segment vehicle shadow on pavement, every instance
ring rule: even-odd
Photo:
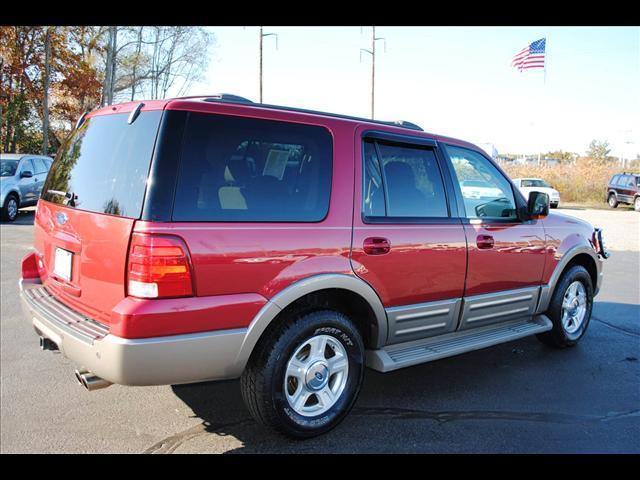
[[[34,224],[35,210],[29,210],[25,211],[18,211],[18,215],[13,222],[1,221],[0,220],[0,224],[5,225],[31,226]]]
[[[577,348],[556,350],[545,346],[531,337],[458,356],[383,374],[368,369],[359,398],[351,412],[337,428],[325,435],[304,441],[290,440],[254,422],[243,403],[238,381],[232,381],[172,386],[174,393],[203,421],[196,426],[163,439],[147,449],[146,453],[187,453],[198,452],[251,453],[333,453],[398,452],[557,452],[602,451],[602,444],[593,433],[626,422],[637,425],[640,409],[632,408],[633,398],[625,398],[621,405],[604,393],[623,377],[636,378],[639,362],[634,352],[640,334],[617,323],[612,328],[607,315],[595,316],[589,334]],[[526,439],[504,445],[504,438],[534,431],[543,436],[550,432],[557,436],[559,445],[530,443]],[[627,324],[635,322],[638,306],[607,303],[597,308],[599,314],[616,309],[616,316]],[[567,389],[558,390],[554,401],[541,403],[537,397],[547,390],[550,370]],[[612,362],[606,373],[587,371],[576,377],[575,371],[582,364],[603,361]],[[587,389],[590,400],[588,411],[576,412],[574,392]],[[634,451],[640,447],[626,439],[625,444]],[[586,436],[577,434],[584,430],[593,432]]]

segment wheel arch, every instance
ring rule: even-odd
[[[269,328],[288,313],[300,310],[318,308],[333,308],[351,316],[354,322],[361,332],[366,348],[380,348],[385,344],[387,337],[387,316],[381,301],[374,289],[366,282],[354,275],[340,274],[322,274],[303,279],[289,286],[270,299],[257,314],[249,326],[244,340],[236,358],[234,370],[240,375],[252,353]]]
[[[601,273],[601,262],[597,254],[591,246],[580,244],[568,250],[556,266],[548,284],[542,286],[540,294],[540,299],[538,304],[537,313],[544,313],[548,308],[556,287],[563,274],[574,265],[581,265],[585,267],[591,278],[594,290],[594,296],[598,293]]]

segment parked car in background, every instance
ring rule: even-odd
[[[634,205],[634,210],[640,212],[640,193],[639,189],[640,179],[640,174],[624,173],[613,176],[609,182],[607,187],[606,200],[611,208],[616,208],[620,203]]]
[[[557,208],[560,202],[560,193],[542,179],[536,178],[518,178],[513,180],[516,185],[528,200],[530,192],[535,191],[545,193],[549,196],[551,208]]]
[[[14,221],[18,213],[18,209],[35,205],[40,197],[44,182],[53,161],[50,157],[30,154],[4,154],[0,155],[0,200],[2,220]]]
[[[355,404],[366,366],[385,373],[533,335],[557,349],[574,346],[587,331],[594,299],[602,283],[602,264],[607,255],[600,230],[580,220],[549,212],[548,195],[532,191],[527,202],[499,166],[479,148],[468,142],[428,133],[408,122],[386,122],[256,103],[236,97],[216,96],[131,102],[90,112],[60,149],[47,180],[34,220],[34,248],[22,260],[20,287],[26,320],[33,324],[43,350],[59,350],[77,365],[76,378],[89,391],[112,385],[164,385],[239,378],[243,400],[255,420],[296,438],[323,434],[338,424]],[[463,181],[481,179],[486,193],[470,194]]]
[[[487,181],[481,180],[465,180],[460,183],[462,192],[465,197],[479,199],[498,198],[502,196],[502,191]]]

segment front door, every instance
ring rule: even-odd
[[[18,186],[20,193],[20,201],[21,205],[28,204],[32,204],[36,198],[36,194],[37,180],[35,176],[34,167],[31,159],[22,159],[21,165],[19,173]],[[24,177],[20,176],[25,172],[31,172],[32,176],[30,177]]]
[[[388,343],[397,343],[450,332],[456,328],[464,285],[466,266],[466,242],[463,226],[457,215],[457,206],[447,201],[453,194],[452,184],[443,171],[437,155],[435,142],[412,143],[412,138],[397,138],[369,132],[364,140],[358,132],[356,150],[356,193],[352,255],[352,266],[356,274],[376,290],[386,309],[389,321]]]
[[[479,152],[457,146],[447,145],[446,151],[456,178],[458,193],[463,203],[459,207],[463,210],[464,226],[468,243],[468,267],[460,329],[466,329],[506,321],[533,314],[537,303],[539,286],[542,279],[545,257],[545,237],[542,223],[538,220],[520,220],[517,211],[517,200],[511,183],[493,163]]]

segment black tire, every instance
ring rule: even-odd
[[[634,200],[634,209],[636,212],[640,212],[640,196],[636,196]]]
[[[339,424],[353,407],[360,390],[364,373],[364,347],[361,336],[349,318],[341,313],[330,310],[322,310],[293,316],[266,334],[256,347],[240,380],[241,390],[244,401],[254,419],[260,423],[288,436],[296,438],[310,438],[327,432]],[[316,335],[328,335],[338,340],[346,352],[348,363],[347,382],[335,403],[328,411],[316,416],[304,416],[295,411],[289,403],[285,393],[285,373],[289,360],[300,346]]]
[[[619,204],[617,200],[615,195],[612,193],[610,193],[608,199],[608,203],[611,208],[617,208],[618,204]]]
[[[12,222],[17,218],[19,206],[19,199],[14,193],[10,193],[5,199],[4,205],[2,207],[1,214],[2,220]],[[10,209],[10,203],[11,201],[15,202],[15,214],[9,214],[14,209]]]
[[[584,335],[590,322],[593,304],[593,286],[591,277],[585,268],[580,265],[574,265],[563,274],[555,290],[549,305],[546,315],[551,319],[553,326],[552,330],[537,335],[537,338],[546,345],[557,348],[573,347]],[[562,306],[565,294],[570,285],[576,281],[580,281],[585,289],[586,297],[586,309],[585,316],[580,326],[575,332],[569,333],[562,324]]]

